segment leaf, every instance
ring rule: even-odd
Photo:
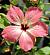
[[[9,0],[11,4],[16,5],[17,5],[17,4],[19,0]]]
[[[32,3],[28,0],[26,0],[26,6],[28,7],[32,6]],[[34,6],[34,3],[33,4]]]
[[[0,28],[4,28],[6,27],[2,24],[0,24]]]
[[[46,18],[41,18],[40,21],[45,22],[48,26],[50,21],[45,19]]]
[[[44,0],[39,0],[38,6],[42,9],[44,9]]]
[[[1,6],[3,7],[1,8],[5,8],[3,9],[8,10],[9,6],[10,5],[5,4]]]
[[[50,55],[50,47],[46,46],[47,47],[42,48],[35,53],[35,55]]]
[[[43,9],[45,13],[46,16],[50,17],[50,3],[44,3],[44,8]]]
[[[40,50],[44,52],[43,53],[47,54],[45,55],[50,54],[50,46],[49,48],[48,46],[43,48]]]
[[[1,13],[0,14],[0,28],[4,28],[3,29],[11,23],[7,20],[7,19],[5,14]]]
[[[48,34],[50,38],[50,24],[48,27]]]
[[[18,44],[17,46],[16,44],[15,49],[20,50],[20,48]]]
[[[44,10],[46,11],[50,11],[50,3],[44,3]]]
[[[41,51],[39,51],[34,54],[36,55],[46,55]]]

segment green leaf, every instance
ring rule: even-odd
[[[50,11],[50,3],[44,3],[44,10],[46,11]]]
[[[50,21],[45,19],[46,18],[43,18],[39,19],[43,22],[44,22],[49,25],[49,23]]]
[[[0,28],[4,28],[6,27],[2,24],[0,24]]]
[[[14,5],[18,5],[17,4],[19,0],[10,0],[10,3]]]
[[[48,17],[50,17],[50,3],[44,3],[44,9],[43,9],[45,13],[44,15]]]
[[[1,6],[3,7],[1,8],[5,8],[3,9],[8,10],[9,6],[10,5],[5,4]]]
[[[11,23],[7,20],[7,19],[5,14],[1,13],[0,14],[0,28],[4,28],[3,29]]]
[[[42,9],[44,9],[44,0],[39,0],[38,6]]]
[[[42,4],[44,1],[45,0],[39,0],[39,4]]]
[[[42,51],[38,51],[34,53],[36,54],[34,55],[45,55]]]
[[[28,0],[26,0],[26,6],[28,7],[32,6],[32,3]],[[34,3],[33,4],[34,6]]]
[[[42,48],[35,53],[35,55],[50,55],[50,47],[47,46],[47,47]]]
[[[42,9],[44,9],[44,4],[40,4],[39,8],[40,7]]]
[[[18,44],[17,46],[16,44],[15,49],[20,50],[20,46]]]
[[[50,54],[50,46],[49,48],[48,46],[43,48],[40,50],[44,52],[43,53],[47,54],[45,55]]]

